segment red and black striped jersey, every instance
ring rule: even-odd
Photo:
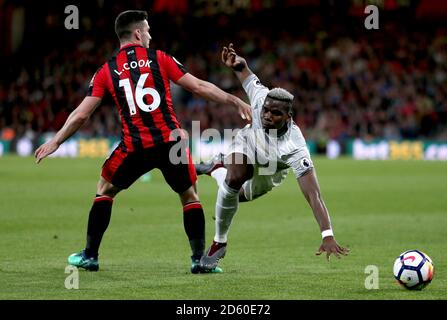
[[[150,147],[171,141],[170,136],[173,130],[181,128],[174,110],[170,90],[170,80],[177,82],[187,71],[177,60],[161,50],[147,49],[137,44],[131,44],[122,47],[111,59],[100,67],[91,80],[88,92],[89,96],[102,98],[106,92],[110,93],[119,111],[122,125],[122,145],[127,151],[131,151]]]

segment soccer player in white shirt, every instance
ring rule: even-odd
[[[225,254],[227,246],[227,238],[232,219],[238,208],[239,201],[250,201],[268,192],[274,187],[279,185],[287,176],[288,168],[292,168],[302,191],[311,208],[320,228],[322,235],[322,243],[316,254],[325,252],[329,261],[331,253],[338,257],[348,254],[349,249],[341,247],[335,240],[328,211],[322,198],[314,167],[304,138],[299,128],[292,120],[292,109],[293,95],[283,88],[275,88],[271,90],[262,85],[258,78],[249,68],[244,58],[236,54],[232,44],[227,47],[223,47],[222,60],[225,65],[233,69],[236,75],[241,82],[248,96],[253,109],[252,124],[247,126],[238,132],[224,161],[223,157],[208,164],[196,165],[197,174],[207,173],[215,178],[219,186],[215,212],[215,235],[213,243],[201,260],[201,266],[205,268],[214,268]]]

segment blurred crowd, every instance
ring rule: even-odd
[[[165,36],[166,20],[150,21],[153,47],[159,48],[175,56],[193,75],[210,81],[227,91],[247,99],[237,79],[220,61],[220,49],[232,41],[237,51],[246,58],[251,68],[266,86],[286,88],[295,95],[294,119],[308,139],[323,143],[333,139],[343,143],[353,138],[374,139],[416,139],[447,140],[447,33],[444,27],[433,25],[422,28],[410,28],[385,23],[378,32],[352,28],[349,24],[328,28],[315,17],[293,27],[283,29],[263,24],[264,17],[252,17],[249,24],[241,20],[236,27],[233,20],[224,16],[203,23],[209,24],[205,30],[201,24],[177,19],[173,20],[169,36]],[[108,59],[119,44],[113,35],[113,25],[107,25],[78,37],[69,45],[59,46],[54,42],[43,49],[40,59],[24,65],[16,64],[13,77],[0,83],[0,139],[9,140],[24,136],[35,139],[44,133],[59,130],[69,114],[82,100],[86,93],[91,77],[99,66]],[[241,127],[245,124],[231,107],[210,103],[194,96],[173,84],[172,91],[175,109],[183,127],[191,131],[191,121],[198,120],[202,130],[209,128],[223,129]],[[82,137],[120,137],[121,127],[112,101],[104,101],[94,114],[89,122],[79,133]],[[101,34],[102,28],[107,29],[107,34]]]

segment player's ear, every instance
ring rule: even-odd
[[[135,37],[138,41],[141,40],[141,30],[139,29],[135,29],[134,31],[134,35]]]
[[[288,113],[287,111],[288,114],[288,118],[290,118],[288,119],[293,118],[293,108],[291,105],[288,109]]]

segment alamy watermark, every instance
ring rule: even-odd
[[[200,121],[192,121],[192,137],[193,141],[209,142],[210,140],[214,143],[218,143],[222,145],[228,141],[232,141],[229,152],[235,156],[225,158],[225,164],[250,164],[257,165],[259,169],[259,175],[270,175],[275,173],[277,169],[278,157],[278,135],[276,129],[251,128],[239,129],[224,129],[223,137],[219,130],[211,128],[205,130],[201,133],[200,126]],[[169,159],[172,164],[189,164],[189,155],[193,153],[201,156],[201,143],[192,146],[195,150],[189,149],[189,133],[182,129],[176,129],[171,132],[170,141],[178,141],[171,149],[169,155]]]
[[[65,28],[69,30],[74,29],[79,29],[79,10],[77,6],[75,5],[69,5],[65,7],[64,13],[69,15],[65,18],[64,24]]]
[[[79,289],[79,272],[77,268],[73,266],[69,265],[65,268],[65,273],[68,274],[69,274],[65,279],[64,284],[66,289],[70,290],[73,289]]]
[[[373,5],[368,5],[367,7],[366,5],[364,12],[365,14],[369,14],[366,18],[364,22],[364,25],[367,30],[375,29],[379,29],[379,10],[377,6]]]
[[[64,10],[64,13],[67,14],[64,23],[65,28],[69,30],[75,29],[79,29],[79,8],[75,5],[67,5]],[[369,5],[364,8],[364,13],[369,15],[365,18],[364,25],[367,30],[379,29],[379,8],[375,5]]]
[[[378,290],[379,288],[379,268],[375,265],[369,265],[365,267],[364,273],[369,275],[365,278],[364,285],[365,289],[370,290]]]
[[[200,121],[192,121],[192,137],[193,141],[211,141],[223,144],[232,140],[231,154],[232,153],[240,157],[229,157],[225,158],[225,164],[244,164],[247,162],[258,166],[260,175],[270,175],[276,172],[278,159],[277,154],[278,146],[277,133],[277,129],[242,129],[247,131],[238,136],[239,129],[225,129],[222,137],[221,132],[216,129],[211,128],[200,132]],[[187,132],[182,129],[176,129],[171,134],[171,141],[178,141],[171,149],[169,156],[171,163],[176,164],[188,164],[190,154],[195,154],[202,158],[200,150],[201,143],[191,146],[199,150],[189,150],[189,137]],[[159,94],[153,89],[137,85],[136,103],[139,108],[146,112],[150,112],[159,107]],[[75,29],[79,29],[79,8],[75,5],[66,5],[64,12],[66,15],[64,23],[65,28],[69,30]],[[364,13],[369,15],[365,18],[364,25],[367,30],[375,29],[379,29],[379,10],[377,6],[373,5],[369,5],[364,8]],[[136,107],[132,96],[126,94],[132,114],[136,113]],[[155,101],[150,105],[146,104],[143,99],[143,95],[151,95]],[[129,92],[131,92],[130,83],[120,81],[120,86],[122,86]],[[140,78],[139,81],[144,82],[147,78]],[[138,64],[135,62],[135,68]]]

